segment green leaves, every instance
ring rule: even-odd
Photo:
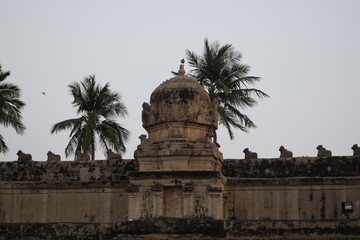
[[[25,127],[22,122],[21,109],[25,106],[24,102],[20,100],[21,92],[20,88],[13,84],[4,82],[9,75],[10,77],[10,71],[3,72],[0,64],[0,123],[6,127],[10,127],[14,128],[17,133],[20,134],[24,133]],[[6,143],[2,136],[0,134],[0,153],[6,153],[8,150]]]
[[[204,41],[204,49],[202,55],[198,55],[192,51],[186,50],[186,57],[189,65],[194,68],[190,71],[189,75],[200,83],[208,93],[211,99],[220,99],[219,112],[219,123],[223,125],[227,128],[230,138],[233,139],[232,126],[246,132],[250,128],[256,126],[247,115],[241,113],[239,109],[244,109],[255,106],[257,102],[254,97],[261,98],[269,97],[267,94],[260,90],[248,87],[254,84],[260,80],[260,77],[248,76],[250,67],[241,63],[241,53],[235,50],[231,44],[226,44],[222,46],[216,41],[210,44],[206,38]]]
[[[77,114],[81,117],[74,119],[70,119],[54,124],[51,129],[51,133],[55,133],[64,130],[71,130],[70,136],[70,140],[65,150],[66,156],[79,151],[90,153],[93,159],[94,159],[98,141],[100,147],[107,149],[111,148],[119,152],[125,152],[126,148],[124,143],[128,140],[130,132],[112,119],[119,117],[127,117],[127,110],[121,99],[121,94],[110,90],[110,84],[108,83],[103,86],[97,85],[94,74],[84,78],[80,83],[76,82],[69,85],[70,93],[73,97],[72,103],[76,109]]]

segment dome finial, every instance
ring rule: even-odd
[[[183,59],[182,58],[180,67],[178,71],[178,75],[184,75],[185,73],[184,66],[185,60]]]

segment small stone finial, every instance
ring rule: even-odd
[[[185,73],[184,66],[185,60],[183,59],[182,58],[180,67],[178,71],[178,75],[184,75]]]

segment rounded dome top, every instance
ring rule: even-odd
[[[185,106],[193,101],[204,101],[210,104],[210,99],[208,95],[201,85],[196,81],[189,77],[183,74],[179,75],[167,80],[161,84],[155,89],[151,95],[150,99],[150,103],[159,103],[165,100],[169,104],[177,103]],[[182,70],[180,68],[179,72]],[[180,66],[183,67],[183,65]]]
[[[204,125],[210,125],[217,128],[217,104],[211,101],[208,95],[201,85],[196,81],[189,77],[184,75],[185,73],[184,66],[182,63],[178,72],[178,75],[160,84],[152,93],[150,99],[150,105],[146,103],[143,104],[143,114],[142,118],[144,128],[166,122],[185,122],[198,123]]]
[[[184,65],[182,63],[178,72],[178,75],[168,80],[167,80],[158,86],[152,93],[150,101],[152,101],[154,97],[154,95],[156,95],[162,92],[171,91],[170,89],[192,89],[199,93],[200,94],[205,98],[209,98],[208,94],[206,92],[203,88],[198,82],[191,78],[185,75]],[[208,99],[209,101],[210,103],[210,99]]]

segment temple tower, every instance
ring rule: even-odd
[[[139,162],[139,171],[129,174],[130,185],[127,189],[129,196],[128,216],[132,219],[142,219],[158,217],[203,218],[224,219],[224,187],[226,179],[221,172],[223,160],[222,154],[218,149],[218,144],[212,141],[213,135],[218,126],[218,101],[211,101],[205,90],[192,78],[185,76],[185,71],[182,63],[176,76],[164,82],[153,91],[150,98],[150,103],[144,103],[142,113],[142,124],[148,135],[141,135],[139,144],[134,154],[135,159]]]

